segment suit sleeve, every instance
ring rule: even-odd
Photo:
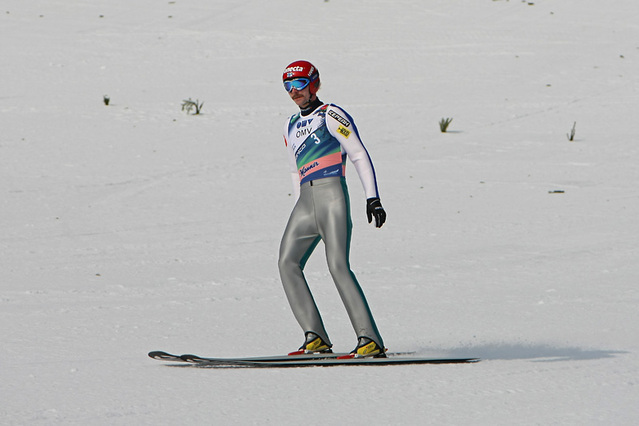
[[[331,135],[336,138],[346,153],[349,159],[353,164],[363,186],[366,198],[370,198],[379,197],[376,176],[372,161],[368,153],[361,140],[359,133],[351,116],[340,108],[331,104],[327,110],[326,119],[326,125]]]
[[[292,149],[289,145],[287,138],[288,126],[288,122],[285,127],[284,136],[284,140],[286,147],[289,162],[289,166],[290,170],[293,189],[294,200],[297,201],[300,195],[300,179],[295,159],[295,155]]]

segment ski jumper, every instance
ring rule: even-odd
[[[331,344],[320,314],[303,273],[305,264],[320,240],[324,242],[328,267],[358,338],[367,337],[383,347],[383,343],[363,292],[349,264],[349,253],[352,227],[349,198],[345,177],[346,157],[351,160],[360,178],[367,198],[378,197],[376,178],[372,163],[351,117],[343,109],[331,104],[323,104],[307,115],[295,114],[287,121],[284,133],[292,175],[294,191],[297,200],[286,227],[280,246],[278,266],[284,289],[294,315],[304,332],[313,332],[323,339],[327,344]]]

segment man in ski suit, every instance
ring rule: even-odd
[[[363,292],[349,265],[349,251],[352,225],[348,192],[345,179],[346,157],[352,162],[361,180],[367,200],[368,223],[375,219],[375,226],[379,228],[385,223],[386,215],[379,198],[375,172],[370,158],[362,143],[353,119],[342,109],[332,104],[325,104],[318,99],[316,94],[320,86],[318,69],[307,61],[295,61],[287,67],[283,75],[284,88],[301,110],[285,122],[284,137],[289,157],[296,203],[288,222],[280,246],[278,265],[283,286],[294,315],[305,333],[305,342],[297,353],[330,352],[332,345],[303,273],[306,262],[321,239],[324,243],[329,270],[359,340],[351,356],[384,356],[385,348]]]

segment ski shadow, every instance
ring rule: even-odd
[[[456,358],[479,358],[482,360],[529,360],[537,362],[580,361],[613,358],[619,355],[628,354],[628,351],[593,349],[588,349],[576,347],[560,347],[548,344],[489,343],[481,345],[471,345],[457,348],[439,349],[439,351],[445,352],[447,357]],[[423,351],[437,351],[435,348]]]

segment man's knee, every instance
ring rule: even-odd
[[[328,259],[328,267],[331,274],[335,279],[340,279],[340,277],[346,277],[346,276],[350,277],[351,273],[350,268],[346,260],[342,259]]]

